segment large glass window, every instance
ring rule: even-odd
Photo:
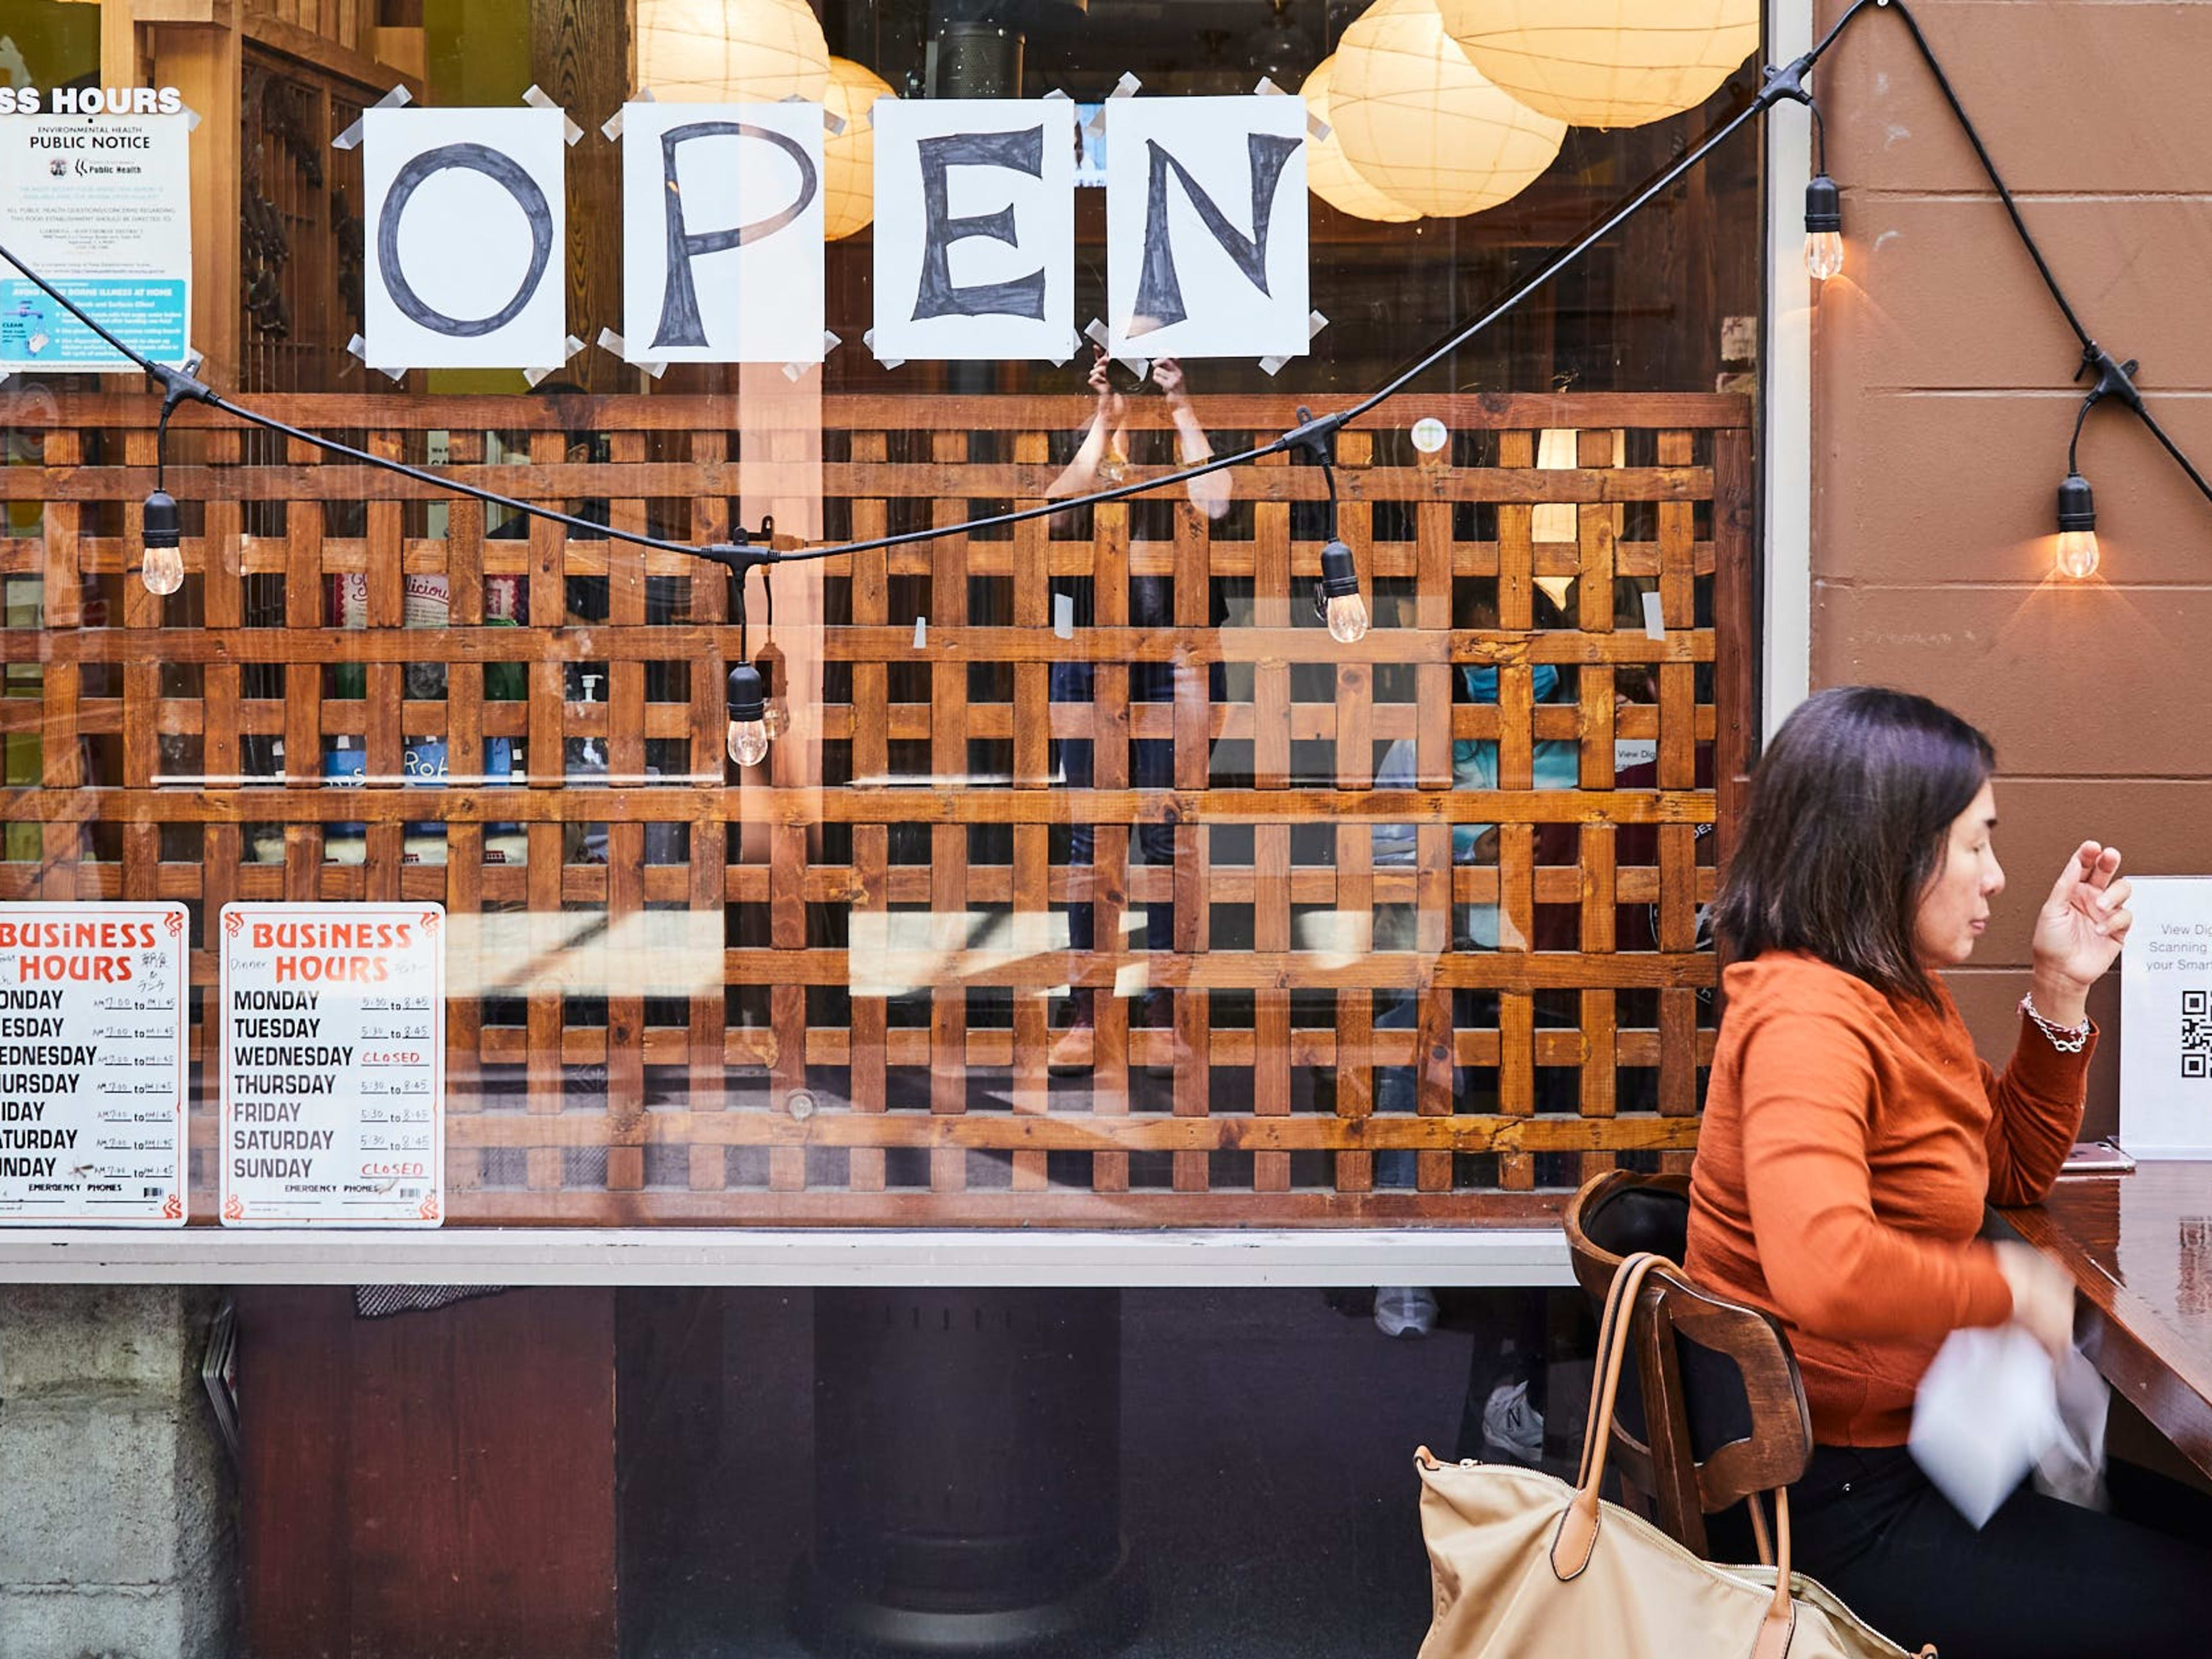
[[[216,916],[234,900],[445,905],[448,1218],[464,1222],[1382,1222],[1539,1212],[1551,1190],[1615,1163],[1686,1160],[1711,1042],[1713,962],[1699,921],[1748,711],[1750,459],[1759,274],[1755,144],[1727,149],[1337,441],[1334,477],[1298,453],[1049,518],[754,572],[748,579],[604,531],[713,543],[765,527],[792,554],[1070,498],[1259,444],[1372,389],[1485,310],[1751,93],[1755,52],[1686,111],[1639,125],[1568,125],[1496,204],[1446,214],[1471,167],[1463,82],[1395,115],[1380,153],[1351,105],[1377,88],[1367,8],[1334,0],[818,4],[812,15],[847,119],[823,163],[847,233],[827,244],[824,363],[635,365],[623,352],[621,151],[603,129],[629,97],[711,98],[785,0],[652,0],[567,9],[540,0],[388,0],[334,21],[242,10],[235,108],[208,111],[194,149],[237,205],[206,374],[244,400],[301,426],[572,514],[564,530],[185,410],[167,446],[187,575],[166,599],[136,578],[158,403],[62,379],[8,390],[6,898],[179,898],[191,907],[195,1109],[214,1109]],[[1099,161],[1125,103],[1301,89],[1316,74],[1306,267],[1316,331],[1304,356],[1136,359],[884,362],[870,348],[877,236],[851,194],[873,100],[1067,98],[1077,130],[1073,322],[1107,315],[1112,261]],[[364,362],[363,149],[332,144],[398,81],[423,108],[514,106],[535,86],[574,118],[558,269],[576,353],[544,374]],[[31,0],[20,48],[98,82],[82,7]],[[1369,632],[1334,641],[1312,598],[1331,541],[1347,546]],[[761,672],[765,763],[729,762],[726,675],[747,662]],[[178,72],[198,26],[141,32],[153,77]],[[191,1214],[218,1209],[215,1136],[201,1133]]]

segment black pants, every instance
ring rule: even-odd
[[[2108,1655],[2134,1659],[2197,1658],[2212,1651],[2212,1533],[2190,1527],[2183,1504],[2179,1535],[2044,1497],[2025,1486],[1977,1533],[1929,1482],[1905,1448],[1851,1449],[1823,1446],[1790,1495],[1794,1565],[1826,1585],[1869,1624],[1911,1651],[1933,1642],[1943,1659],[2087,1659]],[[2123,1507],[2115,1469],[2115,1507]]]

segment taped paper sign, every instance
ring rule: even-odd
[[[1064,99],[883,100],[875,108],[875,350],[878,358],[976,360],[1063,358],[1073,326],[1074,105]]]
[[[560,362],[565,333],[563,117],[559,109],[372,109],[362,116],[367,213],[365,344],[368,362],[425,368],[512,368]]]
[[[217,1005],[209,1031],[223,1058],[218,1131],[222,1222],[228,1227],[327,1224],[432,1228],[443,1219],[445,1119],[445,912],[435,902],[414,905],[256,903],[225,905],[221,917]]]
[[[186,910],[181,902],[15,903],[0,907],[0,1226],[73,1224],[178,1226],[185,1222],[187,1164],[186,1022],[191,997]]]
[[[27,112],[0,122],[0,226],[15,252],[132,349],[165,364],[180,364],[186,358],[191,265],[187,122],[183,114],[40,115]],[[129,362],[13,265],[0,260],[0,374],[112,372]]]
[[[813,364],[824,356],[823,131],[818,106],[799,103],[712,106],[643,102],[625,106],[623,129],[624,205],[624,336],[644,362]]]
[[[1107,106],[1109,353],[1117,357],[1291,357],[1306,354],[1309,338],[1307,184],[1304,142],[1307,112],[1303,99],[1282,96],[1113,100]]]

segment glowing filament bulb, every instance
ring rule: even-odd
[[[141,572],[144,587],[153,594],[165,596],[175,593],[182,586],[185,570],[180,551],[175,547],[161,548],[149,545],[145,550]]]
[[[1370,620],[1367,608],[1356,592],[1351,595],[1329,599],[1325,606],[1328,629],[1332,638],[1340,644],[1352,644],[1364,638],[1369,630]]]
[[[2055,562],[2058,573],[2071,579],[2082,580],[2093,575],[2099,567],[2100,554],[2094,530],[2070,530],[2061,532],[2058,538]]]
[[[1824,281],[1841,274],[1844,263],[1844,245],[1840,233],[1833,231],[1808,232],[1805,240],[1804,257],[1807,271],[1814,280]]]

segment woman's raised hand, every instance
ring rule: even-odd
[[[2038,982],[2048,981],[2080,996],[2108,969],[2118,954],[2134,918],[2126,907],[2131,884],[2118,876],[2121,860],[2120,850],[2086,840],[2067,862],[2037,917],[2032,946]],[[2042,1006],[2043,998],[2039,994],[2039,1006],[2046,1017],[2073,1024],[2062,1011]]]

